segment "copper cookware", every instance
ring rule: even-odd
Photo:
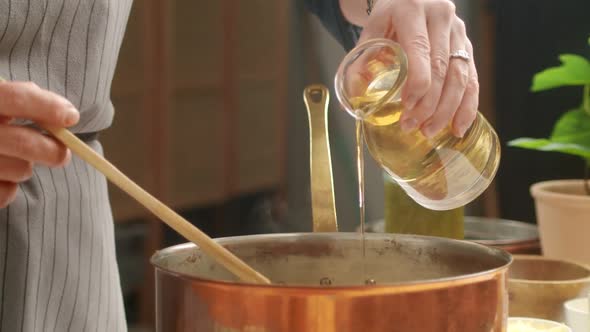
[[[160,251],[152,257],[152,263],[156,267],[157,331],[207,331],[310,332],[383,331],[416,332],[420,331],[477,332],[504,331],[508,312],[508,296],[505,288],[507,268],[511,261],[510,255],[501,250],[469,242],[438,238],[389,234],[367,234],[367,257],[361,260],[359,235],[355,233],[309,233],[305,234],[276,234],[226,238],[217,240],[239,257],[272,280],[273,285],[257,285],[238,282],[231,274],[191,244],[180,245]],[[366,279],[374,279],[375,285],[364,285]]]
[[[466,239],[482,244],[495,247],[500,248],[512,254],[541,254],[541,249],[538,230],[537,226],[535,225],[522,222],[503,219],[470,216],[465,218],[465,231]]]
[[[326,233],[276,234],[224,238],[217,241],[256,270],[270,278],[273,284],[269,285],[242,283],[193,244],[172,247],[156,253],[151,260],[156,269],[156,317],[157,331],[272,332],[355,332],[360,331],[383,332],[504,332],[506,324],[508,299],[505,284],[510,255],[504,251],[469,242],[438,238],[388,234],[366,234],[366,256],[362,257],[360,233]],[[328,89],[315,85],[306,89],[304,95],[310,119],[311,158],[310,163],[314,231],[337,231],[327,129],[327,112]]]
[[[465,239],[477,243],[502,249],[512,254],[528,254],[537,255],[541,254],[541,250],[538,230],[536,225],[515,221],[503,219],[481,217],[469,216],[465,216],[464,222],[465,228]],[[385,232],[385,223],[382,219],[367,224],[366,231],[369,232],[381,233]]]

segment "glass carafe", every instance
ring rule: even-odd
[[[500,159],[500,144],[496,133],[483,116],[478,112],[474,122],[462,138],[454,137],[450,125],[433,137],[429,138],[423,135],[419,129],[406,132],[400,128],[400,117],[404,110],[400,95],[407,76],[407,59],[405,53],[399,44],[387,39],[373,39],[360,44],[346,55],[339,68],[335,78],[335,92],[342,107],[355,118],[363,120],[365,142],[371,155],[381,166],[403,189],[417,203],[431,210],[451,210],[465,205],[475,199],[488,187],[496,173]]]

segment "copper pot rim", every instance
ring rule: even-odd
[[[295,295],[301,292],[317,295],[335,295],[345,293],[352,296],[364,296],[406,293],[455,287],[486,281],[494,278],[498,275],[507,273],[509,267],[513,261],[512,255],[501,248],[490,247],[467,240],[458,240],[427,236],[416,235],[381,233],[366,233],[367,237],[384,238],[382,237],[413,238],[445,242],[456,242],[490,252],[500,258],[505,260],[504,264],[497,267],[474,273],[451,277],[426,280],[370,285],[358,285],[318,286],[273,284],[268,285],[210,279],[197,276],[180,273],[158,265],[156,261],[161,258],[176,251],[198,247],[192,243],[183,243],[160,250],[152,255],[150,262],[156,270],[184,281],[194,282],[206,287],[240,290],[255,290],[259,292],[267,292],[274,293],[280,291],[286,294]],[[352,232],[322,233],[316,232],[312,233],[281,233],[250,235],[216,238],[221,245],[230,242],[234,244],[238,241],[260,240],[264,239],[309,236],[327,236],[332,237],[336,234],[343,238],[358,238],[358,233]]]
[[[465,230],[465,240],[488,246],[529,246],[533,247],[540,246],[540,239],[537,226],[532,224],[508,219],[500,219],[492,218],[494,221],[489,218],[477,216],[464,216]],[[525,237],[506,239],[474,239],[469,236],[473,236],[473,230],[468,227],[470,226],[481,225],[488,223],[497,223],[503,227],[508,226],[516,227],[527,230],[534,233],[529,236]],[[379,225],[380,228],[386,222],[382,219],[367,223],[366,233],[386,233],[383,229],[376,230],[367,227],[371,225]]]
[[[503,226],[510,226],[528,230],[536,234],[526,237],[507,239],[465,239],[474,242],[490,246],[517,245],[531,245],[540,244],[540,240],[537,226],[524,222],[507,219],[499,219],[502,221],[491,221],[489,218],[477,216],[465,216],[464,221],[466,226],[470,224],[474,225],[486,223],[499,223]],[[469,231],[467,228],[465,231],[467,236]]]
[[[536,280],[517,278],[512,278],[508,275],[508,282],[513,283],[525,284],[544,285],[560,285],[577,284],[586,282],[590,282],[590,266],[577,262],[570,260],[558,258],[553,258],[540,255],[512,254],[513,262],[517,260],[540,260],[547,261],[564,263],[574,265],[583,269],[587,272],[587,276],[581,278],[562,280]]]
[[[469,241],[474,242],[480,244],[490,246],[500,246],[504,247],[515,246],[539,246],[540,242],[539,238],[534,240],[515,241],[507,240],[466,240]]]

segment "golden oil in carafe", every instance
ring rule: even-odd
[[[488,122],[478,113],[473,125],[465,134],[463,138],[458,138],[453,135],[449,126],[432,138],[425,137],[419,129],[406,132],[401,129],[400,118],[404,109],[399,94],[388,100],[381,99],[389,92],[388,88],[397,77],[399,70],[395,69],[391,70],[383,66],[372,66],[374,78],[362,96],[351,98],[350,104],[362,117],[365,141],[372,156],[399,184],[418,203],[432,210],[446,210],[456,208],[466,204],[486,189],[495,174],[500,155],[498,139]],[[382,70],[375,74],[374,69]]]

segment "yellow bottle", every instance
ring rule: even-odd
[[[401,129],[399,120],[404,109],[400,97],[407,73],[407,61],[405,53],[397,43],[387,39],[373,39],[359,45],[344,57],[335,78],[335,86],[337,98],[344,109],[357,119],[363,119],[365,141],[372,156],[383,168],[415,202],[431,210],[449,210],[462,207],[476,198],[488,187],[496,173],[500,159],[500,145],[496,133],[483,116],[478,112],[474,123],[461,139],[453,135],[449,126],[432,138],[425,137],[420,130],[405,132]]]

